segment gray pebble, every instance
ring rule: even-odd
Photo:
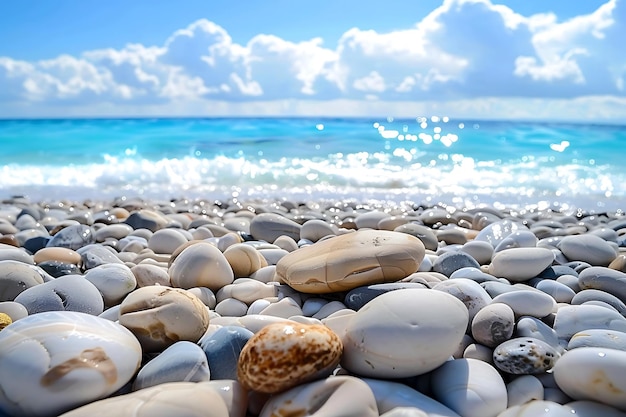
[[[505,372],[518,375],[535,374],[544,373],[552,368],[560,356],[556,349],[543,341],[535,338],[524,337],[522,338],[515,338],[502,343],[494,349],[493,358],[495,367]]]

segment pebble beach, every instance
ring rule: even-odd
[[[348,199],[150,199],[139,197],[77,200],[41,199],[13,196],[0,202],[0,416],[195,416],[244,417],[343,416],[428,417],[626,416],[626,217],[622,210],[593,211],[436,204],[388,204]]]

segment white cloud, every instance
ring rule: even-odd
[[[325,47],[321,37],[295,43],[270,34],[257,34],[244,45],[234,42],[229,33],[215,22],[201,19],[173,33],[160,45],[129,44],[123,48],[86,51],[79,56],[64,55],[35,62],[27,62],[0,56],[0,110],[36,108],[53,113],[55,106],[85,106],[95,112],[116,109],[123,114],[139,107],[175,111],[185,108],[220,109],[225,112],[272,109],[309,108],[296,103],[364,103],[374,109],[383,102],[389,106],[395,103],[429,103],[431,108],[473,101],[480,109],[495,99],[502,107],[505,101],[518,104],[534,100],[581,99],[585,97],[625,97],[626,57],[622,52],[622,40],[626,38],[626,5],[624,1],[610,0],[593,12],[562,21],[552,13],[524,16],[505,6],[492,4],[489,0],[445,0],[442,5],[412,27],[384,33],[369,29],[352,28],[346,31],[333,49]],[[448,106],[459,113],[463,106]]]

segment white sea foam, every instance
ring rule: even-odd
[[[620,209],[626,197],[626,174],[600,166],[569,164],[553,167],[548,161],[529,158],[516,163],[478,162],[461,155],[440,155],[440,159],[418,162],[420,155],[398,150],[390,153],[372,153],[334,154],[325,159],[283,158],[273,161],[218,156],[210,159],[188,157],[153,161],[131,157],[109,158],[103,163],[61,166],[29,165],[7,165],[0,168],[0,196],[27,195],[34,199],[61,198],[98,198],[134,195],[167,198],[199,196],[221,198],[235,194],[252,198],[290,197],[295,198],[344,198],[425,202],[445,201],[459,205],[474,206],[484,203],[505,205],[554,204],[591,209]]]

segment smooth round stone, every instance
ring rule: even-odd
[[[579,285],[579,280],[578,276],[572,275],[560,275],[556,280],[556,282],[560,283],[565,285],[574,291],[575,293],[581,290],[580,286]]]
[[[491,281],[497,281],[497,278],[480,270],[480,269],[472,267],[462,268],[454,272],[449,278],[452,279],[463,278],[470,279],[480,284],[484,282]]]
[[[518,248],[508,249],[495,253],[489,268],[489,273],[494,276],[507,278],[509,280],[515,282],[520,282],[528,280],[538,275],[542,271],[551,265],[554,260],[554,255],[552,251],[548,249],[535,247],[531,248]]]
[[[247,403],[247,398],[240,388],[236,387],[234,393],[227,394],[223,392],[231,392],[234,387],[228,386],[221,389],[210,382],[171,382],[94,402],[66,413],[58,417],[169,417],[173,416],[196,417],[244,417],[245,413],[234,414],[229,413],[229,406],[234,409],[244,408]],[[239,405],[230,405],[225,402],[225,395],[230,395]]]
[[[433,265],[432,270],[440,273],[448,277],[449,277],[457,270],[468,267],[479,268],[480,264],[472,257],[468,254],[463,252],[458,251],[456,252],[449,252],[442,255],[437,258]]]
[[[224,227],[231,231],[240,232],[247,233],[245,234],[250,234],[250,222],[251,218],[245,217],[243,215],[237,216],[229,218],[224,218],[223,223]]]
[[[481,265],[488,264],[491,260],[494,250],[493,246],[487,242],[483,241],[478,241],[474,240],[466,243],[458,250],[461,252],[466,253],[469,255]]]
[[[503,412],[496,417],[573,417],[571,410],[563,405],[552,401],[541,400],[539,401],[531,401],[521,405],[516,405],[508,408]]]
[[[514,333],[515,337],[528,337],[541,340],[560,351],[560,347],[558,335],[552,328],[542,321],[534,317],[521,317],[516,324]]]
[[[506,385],[508,399],[507,406],[511,407],[525,404],[531,401],[540,401],[544,399],[544,387],[540,380],[533,375],[520,375]]]
[[[322,325],[306,325],[298,323],[278,323],[267,325],[253,336],[243,348],[240,355],[237,368],[238,379],[244,387],[263,393],[277,393],[283,391],[307,381],[318,379],[329,375],[335,368],[339,362],[342,354],[342,341],[333,331]]]
[[[300,385],[282,393],[273,396],[265,403],[258,417],[286,417],[290,416],[299,417],[327,417],[340,416],[379,417],[379,411],[372,391],[367,384],[357,378],[349,376],[335,376],[323,380]]]
[[[169,382],[201,382],[210,380],[210,371],[205,353],[201,347],[194,343],[186,341],[180,341],[175,343],[166,349],[156,357],[144,365],[139,371],[133,385],[134,391]]]
[[[250,304],[260,298],[273,297],[277,295],[278,288],[274,285],[247,278],[239,278],[231,284],[226,285],[219,290],[216,295],[217,301],[219,302],[227,298],[233,298],[248,304]]]
[[[494,248],[507,237],[518,230],[529,230],[526,226],[519,222],[506,219],[508,220],[503,220],[497,221],[488,225],[481,230],[475,238],[476,241],[484,241],[490,243]]]
[[[380,415],[380,417],[429,417],[429,415],[421,410],[413,407],[397,407],[389,411]]]
[[[284,250],[288,252],[296,251],[295,250],[299,247],[296,241],[292,238],[288,236],[283,235],[279,237],[274,241],[275,245]]]
[[[342,302],[338,301],[331,301],[323,306],[314,316],[312,317],[316,319],[321,320],[339,311],[346,310],[346,306]]]
[[[157,286],[141,287],[132,292],[122,301],[120,308],[119,323],[133,332],[146,352],[159,352],[176,342],[182,340],[197,342],[202,337],[209,325],[209,317],[206,307],[196,296],[182,289]]]
[[[215,292],[224,286],[233,282],[234,278],[234,273],[228,261],[220,251],[214,246],[208,243],[201,242],[192,245],[184,249],[176,258],[172,263],[169,269],[169,273],[172,285],[181,288],[189,288],[203,286],[207,287]]]
[[[626,254],[620,254],[609,264],[608,268],[616,270],[622,272],[626,272]]]
[[[85,225],[75,224],[64,228],[57,232],[47,244],[46,247],[62,247],[77,250],[82,247],[90,244],[95,243],[94,229]]]
[[[135,230],[140,229],[147,229],[154,232],[167,226],[168,220],[161,214],[151,210],[142,209],[131,213],[123,222]]]
[[[626,352],[612,349],[592,347],[582,347],[564,353],[553,369],[555,380],[559,388],[570,397],[576,400],[588,400],[597,401],[617,408],[623,411],[626,410],[626,369]]]
[[[416,408],[426,413],[430,417],[461,417],[456,412],[439,402],[404,384],[385,380],[365,378],[360,379],[367,384],[373,393],[375,398],[379,413],[383,414],[399,407],[409,407]]]
[[[131,271],[135,277],[138,287],[142,287],[154,285],[171,286],[170,278],[167,269],[156,265],[146,264],[139,264],[132,267]]]
[[[397,281],[417,271],[425,253],[424,247],[419,239],[403,233],[374,230],[362,230],[317,242],[313,245],[301,248],[284,256],[276,266],[276,275],[279,280],[304,293],[325,293],[349,290],[364,285]]]
[[[66,411],[110,395],[131,380],[140,365],[142,352],[138,341],[128,330],[116,323],[88,314],[64,311],[34,314],[17,321],[0,332],[0,408],[11,415],[28,416],[56,416]]]
[[[304,302],[302,306],[302,312],[304,316],[312,317],[315,314],[326,304],[330,302],[322,298],[315,297],[311,297]]]
[[[246,315],[248,310],[248,305],[241,301],[233,298],[226,298],[216,304],[215,308],[215,312],[221,316],[228,317],[240,317]]]
[[[513,310],[507,304],[499,303],[492,303],[484,307],[477,312],[471,322],[471,332],[473,339],[484,345],[492,348],[509,339],[513,334],[515,323],[515,318]]]
[[[0,331],[7,327],[9,325],[13,322],[12,318],[7,314],[2,312],[0,312]]]
[[[77,265],[73,264],[64,263],[57,261],[45,261],[38,264],[39,269],[40,268],[52,277],[57,278],[66,275],[74,274],[75,275],[81,275],[82,271]]]
[[[394,231],[403,233],[408,234],[414,236],[422,241],[426,249],[436,251],[438,248],[438,240],[434,232],[429,227],[422,225],[414,223],[409,223],[402,225],[395,228]]]
[[[240,354],[243,348],[246,344],[254,335],[251,331],[242,327],[234,326],[224,326],[213,333],[202,337],[198,343],[203,351],[208,361],[208,365],[211,372],[211,376],[212,380],[231,379],[237,380],[237,368]]]
[[[596,305],[580,305],[568,306],[566,305],[559,308],[556,315],[553,327],[559,337],[559,339],[567,343],[574,334],[590,329],[608,329],[622,332],[626,332],[626,320],[622,315],[615,311]]]
[[[366,376],[386,378],[414,376],[425,373],[441,365],[455,352],[467,329],[469,313],[464,304],[455,297],[443,292],[424,289],[402,289],[380,295],[361,308],[350,320],[343,336],[344,351],[342,366],[352,372]]]
[[[261,315],[270,316],[281,317],[286,319],[292,316],[298,316],[303,314],[303,313],[299,305],[293,298],[289,297],[285,297],[276,302],[272,303],[260,312]]]
[[[565,236],[557,246],[560,251],[570,260],[584,261],[594,266],[608,266],[617,256],[617,254],[611,245],[605,240],[593,234],[582,234],[584,235]]]
[[[604,291],[618,297],[621,301],[626,303],[626,273],[614,270],[604,267],[590,267],[583,270],[579,275],[579,280],[578,282],[581,289],[596,289]]]
[[[590,289],[586,289],[579,292],[572,298],[571,303],[573,305],[580,305],[587,302],[592,301],[600,301],[608,304],[617,310],[622,316],[626,315],[626,304],[618,298],[611,294],[600,290]]]
[[[2,248],[0,244],[0,260],[12,260],[21,262],[32,265],[36,263],[33,256],[29,255],[25,250],[18,248]]]
[[[95,233],[95,237],[97,242],[103,242],[108,239],[114,239],[119,240],[124,238],[130,234],[134,230],[129,225],[122,223],[116,224],[107,225],[99,229]]]
[[[570,303],[576,294],[571,288],[559,282],[552,280],[548,279],[544,279],[536,284],[535,288],[549,295],[554,298],[557,303]]]
[[[125,297],[137,287],[137,282],[135,277],[131,270],[126,265],[120,264],[103,264],[87,271],[83,278],[90,282],[101,292],[105,305],[110,306],[119,304],[122,300]]]
[[[510,234],[505,238],[495,247],[494,252],[499,252],[503,250],[514,248],[520,248],[524,247],[529,248],[536,247],[538,240],[535,234],[529,230],[525,230],[521,229],[523,230],[518,230]]]
[[[102,313],[104,309],[104,304],[102,296],[97,288],[92,283],[77,275],[67,275],[30,288],[22,292],[15,298],[15,302],[22,304],[27,310],[30,315],[48,311],[71,311],[84,313],[94,315],[98,315]]]
[[[507,408],[507,392],[505,384],[497,370],[487,363],[474,359],[457,359],[448,361],[431,373],[431,386],[435,399],[465,417],[476,417],[495,416]]]
[[[197,297],[210,309],[214,309],[216,306],[216,298],[213,292],[209,289],[205,287],[195,287],[187,290],[189,292],[193,294]]]
[[[41,273],[36,269],[22,262],[11,260],[2,260],[0,263],[0,301],[12,301],[22,292],[39,284],[43,284],[44,280]]]
[[[490,364],[494,363],[492,358],[493,354],[493,349],[484,345],[476,343],[471,343],[465,347],[462,354],[459,358],[471,359],[479,360],[486,363]],[[460,359],[458,358],[455,357],[455,359]]]
[[[314,219],[305,222],[302,226],[300,231],[300,235],[301,239],[307,239],[313,242],[317,242],[319,240],[327,236],[331,236],[336,234],[331,225],[322,220]]]
[[[532,374],[543,373],[551,369],[560,357],[560,355],[556,349],[545,342],[541,340],[533,338],[514,338],[502,343],[494,349],[493,358],[495,366],[499,369],[505,372],[518,375],[523,374]]]
[[[420,289],[424,288],[424,285],[419,283],[405,282],[399,282],[395,283],[376,284],[358,287],[351,290],[344,298],[344,304],[349,308],[353,310],[358,310],[370,301],[382,294],[401,289]]]
[[[82,264],[85,269],[90,269],[107,264],[122,264],[122,261],[110,250],[103,246],[94,244],[90,244],[81,248],[77,251],[81,256]]]
[[[370,211],[359,213],[355,219],[355,223],[358,229],[362,229],[366,228],[373,229],[377,229],[380,221],[392,217],[389,213],[373,210],[375,211]]]
[[[266,260],[261,253],[248,244],[239,243],[228,247],[223,253],[231,267],[236,278],[249,277],[258,270],[268,265]]]
[[[540,291],[534,290],[526,290],[522,289],[501,294],[493,298],[492,303],[503,303],[509,305],[513,310],[517,318],[524,315],[540,318],[545,317],[554,311],[556,304],[555,300],[550,296]]]
[[[279,237],[284,235],[298,241],[300,238],[301,225],[281,215],[273,213],[261,213],[253,217],[250,223],[250,234],[256,239],[272,243]]]
[[[469,314],[469,322],[471,323],[474,317],[479,311],[490,303],[492,299],[486,291],[476,282],[469,279],[460,278],[443,281],[433,286],[431,289],[444,292],[454,296],[464,303],[468,310]]]
[[[571,337],[567,346],[567,350],[570,350],[583,347],[594,347],[614,349],[626,351],[626,332],[617,331],[608,329],[589,329],[576,333]]]
[[[13,301],[7,301],[3,302],[0,302],[0,313],[7,314],[10,318],[12,322],[13,322],[28,316],[28,312],[25,307],[21,304]]]
[[[447,228],[445,229],[439,229],[436,235],[438,240],[447,244],[448,245],[462,245],[467,242],[468,238],[467,234],[459,228]]]
[[[188,240],[183,233],[176,229],[165,228],[156,231],[150,238],[148,242],[148,247],[156,253],[163,254],[171,254],[180,246],[186,243]]]

